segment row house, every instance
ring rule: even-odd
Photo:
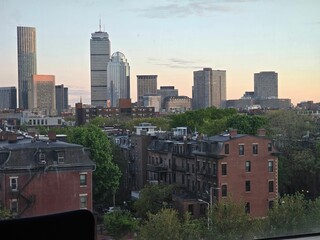
[[[92,174],[95,169],[95,164],[90,158],[89,151],[80,145],[67,143],[56,140],[55,134],[50,132],[48,140],[34,138],[27,136],[18,136],[14,134],[10,134],[7,140],[1,138],[0,145],[0,206],[10,210],[13,216],[17,218],[44,215],[81,209],[87,209],[92,211]]]
[[[205,214],[207,204],[212,204],[216,201],[223,201],[229,197],[238,202],[243,202],[245,206],[245,211],[255,217],[261,217],[266,216],[268,209],[272,206],[274,201],[277,197],[278,189],[278,167],[277,152],[270,139],[266,138],[264,129],[260,129],[256,136],[244,134],[238,134],[236,130],[229,131],[230,133],[194,140],[175,141],[173,140],[154,140],[148,148],[148,161],[147,170],[148,182],[153,183],[162,183],[175,184],[185,189],[183,196],[176,196],[175,201],[176,208],[182,211],[188,211],[195,215]]]

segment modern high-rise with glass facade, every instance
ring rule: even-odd
[[[108,64],[107,71],[107,98],[108,100],[107,107],[119,107],[119,99],[130,99],[130,68],[129,64],[126,59],[124,54],[120,52],[116,52],[112,54],[111,59]]]
[[[137,93],[138,103],[141,107],[143,104],[143,96],[150,95],[150,94],[152,95],[157,94],[157,79],[158,75],[137,75]]]
[[[210,68],[205,68],[199,71],[194,71],[194,82],[192,90],[192,107],[195,111],[195,109],[200,109],[209,107],[213,106],[219,108],[224,108],[226,101],[226,70],[213,70]]]
[[[265,72],[255,73],[254,76],[254,94],[255,98],[260,99],[265,99],[278,98],[278,73],[277,73],[273,71],[267,71]]]
[[[68,88],[62,84],[60,85],[56,85],[55,88],[56,106],[57,113],[60,115],[64,110],[68,109]]]
[[[99,31],[91,34],[90,45],[91,74],[91,104],[94,106],[100,106],[107,107],[107,66],[110,59],[110,42],[108,33],[101,31],[101,27]]]
[[[32,100],[32,75],[36,74],[37,72],[36,44],[36,29],[33,27],[29,27],[17,26],[17,41],[18,63],[18,89],[19,103],[19,107],[25,109],[30,109],[30,103]]]
[[[0,87],[0,109],[16,109],[17,107],[17,91],[16,87]]]

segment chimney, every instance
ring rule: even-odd
[[[56,141],[56,133],[53,131],[49,131],[48,134],[49,140],[52,141]]]
[[[8,141],[9,143],[13,143],[17,142],[17,135],[13,133],[9,133],[11,134],[8,134]]]
[[[232,129],[229,131],[230,137],[231,138],[233,138],[237,136],[237,129]]]
[[[266,130],[262,128],[260,129],[258,129],[257,134],[259,136],[266,136]]]

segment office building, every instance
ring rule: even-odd
[[[178,89],[174,89],[176,88],[173,86],[160,86],[160,89],[157,90],[157,95],[160,95],[161,97],[161,108],[164,109],[165,109],[165,102],[164,102],[166,97],[177,97],[178,95]]]
[[[32,75],[36,75],[37,71],[36,45],[36,29],[33,27],[29,27],[17,26],[17,42],[18,64],[18,89],[19,103],[19,107],[25,109],[29,109],[30,107],[29,105],[32,100],[31,91],[32,93],[31,83],[32,85]]]
[[[160,110],[161,104],[161,96],[157,95],[153,95],[149,94],[150,95],[145,95],[142,97],[143,101],[143,106],[146,107],[154,107],[154,111],[157,112],[161,111]]]
[[[143,96],[153,94],[157,94],[157,75],[137,75],[137,92],[138,104],[140,107],[143,103]]]
[[[68,109],[68,88],[61,84],[62,85],[57,85],[55,86],[56,102],[56,108],[57,112],[59,115],[64,111]]]
[[[107,107],[119,107],[119,99],[130,99],[130,69],[129,64],[126,59],[124,54],[120,52],[116,52],[112,54],[111,60],[108,62],[107,71]]]
[[[226,95],[226,70],[213,70],[210,68],[205,68],[199,71],[194,71],[194,84],[192,89],[192,93],[193,109],[198,109],[210,107],[215,106],[213,107],[221,108],[225,107]]]
[[[16,87],[0,87],[0,109],[16,109],[17,107],[17,91]]]
[[[164,104],[165,108],[164,108],[166,112],[174,112],[176,113],[183,112],[191,110],[191,102],[192,102],[191,98],[190,98],[186,96],[169,96],[164,99]]]
[[[91,34],[90,45],[90,51],[91,73],[91,105],[96,106],[100,106],[107,107],[107,66],[110,59],[110,42],[108,33],[101,31],[101,26],[99,31]]]
[[[278,73],[271,71],[269,72],[265,72],[255,73],[254,76],[254,90],[255,98],[259,99],[278,98]]]
[[[55,76],[53,75],[33,75],[33,84],[32,82],[33,92],[32,96],[33,98],[33,102],[32,109],[36,109],[40,110],[44,112],[44,114],[49,115],[55,114],[55,109],[56,105],[55,98]]]

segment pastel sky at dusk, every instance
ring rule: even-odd
[[[24,1],[14,0],[0,0],[0,28],[1,32],[0,43],[0,87],[17,86],[18,82],[17,63],[17,26],[26,26],[35,27],[37,32],[37,64],[38,74],[52,74],[56,76],[56,84],[63,84],[69,88],[69,103],[72,105],[82,97],[84,103],[90,103],[90,35],[99,29],[99,18],[102,18],[102,28],[109,33],[111,44],[111,53],[119,51],[125,55],[131,67],[131,99],[136,102],[136,75],[145,74],[158,74],[158,86],[173,85],[179,90],[179,94],[192,97],[193,71],[208,67],[227,71],[227,99],[236,99],[241,97],[245,91],[253,91],[253,74],[262,71],[276,71],[279,75],[279,98],[291,98],[293,103],[309,100],[320,102],[320,1],[316,0],[161,0],[154,1],[148,0],[98,0],[94,1],[76,0],[57,0],[53,1],[33,0]]]

